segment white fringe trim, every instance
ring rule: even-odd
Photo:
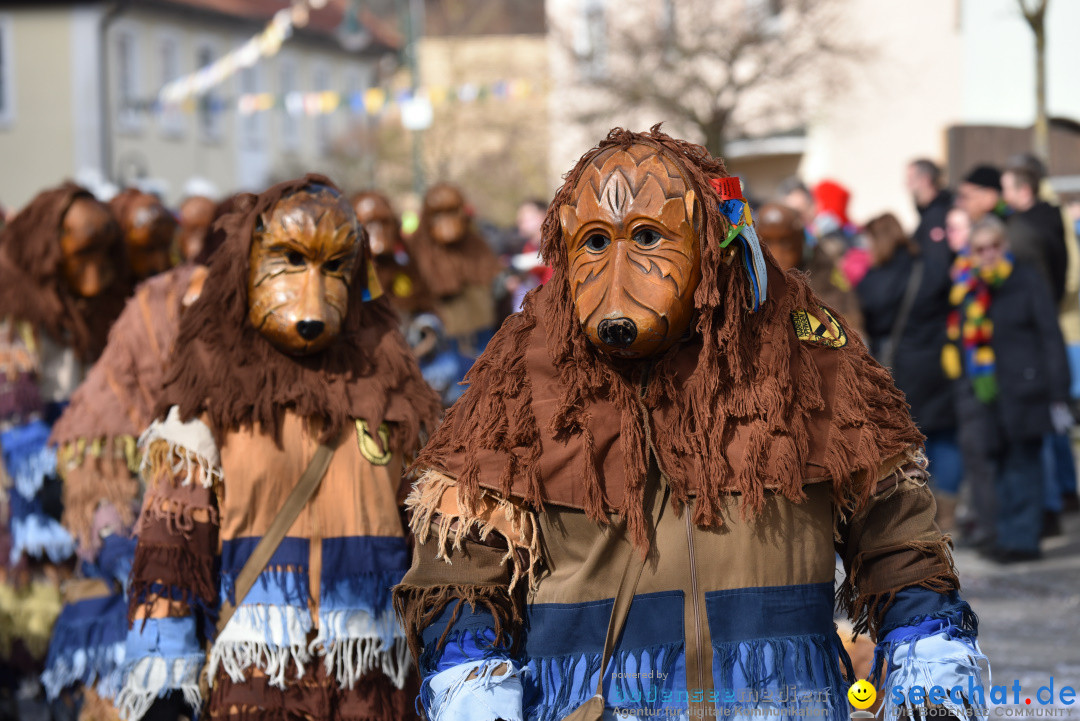
[[[266,674],[270,685],[284,689],[291,668],[295,669],[295,679],[304,675],[305,665],[322,656],[327,674],[333,677],[344,687],[352,688],[360,678],[373,671],[382,671],[399,689],[403,688],[411,666],[411,659],[406,640],[390,609],[376,617],[364,610],[343,610],[321,612],[318,635],[311,642],[306,641],[314,625],[306,609],[290,606],[240,605],[212,647],[208,661],[208,676],[212,681],[221,667],[234,683],[244,682],[247,670],[254,667]]]
[[[186,657],[169,659],[153,656],[138,659],[127,668],[124,686],[116,696],[115,704],[121,718],[125,721],[137,721],[147,713],[155,700],[171,689],[181,690],[186,703],[195,708],[201,705],[198,679],[202,657],[190,658]]]
[[[985,662],[990,673],[989,662],[974,639],[950,639],[942,635],[933,635],[897,645],[891,654],[890,667],[883,688],[887,690],[898,686],[903,690],[905,701],[901,706],[896,704],[891,693],[887,694],[881,711],[883,721],[898,721],[902,718],[930,718],[926,712],[930,705],[928,701],[919,706],[913,705],[907,696],[913,686],[921,686],[925,693],[935,686],[940,686],[947,691],[958,685],[966,696],[969,678],[974,677],[974,684],[988,689],[990,684],[983,684],[981,662]],[[934,707],[935,713],[945,709],[957,718],[987,721],[986,709],[972,707],[968,698],[966,704],[959,704],[947,694],[941,705]]]
[[[167,444],[174,462],[171,467],[174,478],[183,477],[182,484],[189,485],[193,482],[194,470],[199,469],[202,486],[211,489],[216,482],[221,482],[223,475],[220,466],[220,456],[212,433],[207,425],[198,419],[185,422],[180,421],[178,407],[173,405],[164,421],[153,421],[139,439],[138,445],[143,454],[138,473],[144,478],[149,466],[149,447],[158,440]]]
[[[78,649],[72,653],[69,660],[61,658],[41,674],[41,681],[49,700],[55,700],[66,687],[79,682],[91,675],[95,677],[95,688],[102,697],[111,698],[116,695],[120,688],[120,672],[125,660],[125,642],[121,641],[89,652],[85,649]],[[97,675],[102,667],[114,669],[104,676]]]

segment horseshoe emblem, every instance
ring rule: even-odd
[[[389,428],[385,422],[380,424],[377,430],[379,441],[378,443],[370,432],[366,421],[358,419],[355,420],[357,440],[359,449],[364,458],[374,465],[382,466],[388,464],[392,456],[389,446]]]

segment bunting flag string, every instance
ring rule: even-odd
[[[413,91],[408,89],[393,91],[380,87],[374,87],[357,93],[342,93],[335,91],[291,92],[286,94],[264,93],[242,94],[230,100],[214,94],[204,94],[200,97],[189,95],[179,102],[166,102],[159,98],[130,104],[130,109],[156,115],[167,110],[177,110],[189,114],[202,111],[223,112],[234,110],[243,115],[279,110],[295,116],[313,116],[344,112],[356,116],[379,117],[391,111],[404,109],[415,103],[425,104],[434,108],[456,103],[467,104],[492,100],[501,101],[525,99],[544,92],[545,84],[522,79],[512,79],[483,84],[467,83],[457,86],[432,86]]]

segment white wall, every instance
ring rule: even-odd
[[[964,41],[962,60],[963,81],[962,112],[964,122],[972,124],[996,124],[1026,126],[1032,124],[1035,112],[1034,85],[1035,81],[1034,36],[1019,10],[1016,0],[963,0],[963,19]],[[1080,118],[1080,0],[1050,0],[1046,22],[1047,32],[1047,102],[1050,115]]]

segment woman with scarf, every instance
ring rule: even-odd
[[[1069,374],[1063,339],[1048,285],[1035,268],[1015,263],[1008,247],[1006,228],[999,219],[987,217],[973,225],[968,254],[959,256],[952,270],[954,283],[949,299],[954,308],[948,322],[949,343],[943,351],[943,367],[951,378],[964,378],[960,393],[974,399],[978,413],[965,418],[965,422],[981,422],[988,436],[985,446],[995,467],[995,487],[997,495],[996,541],[986,554],[999,563],[1038,559],[1043,497],[1041,444],[1044,436],[1058,426],[1067,426]]]

